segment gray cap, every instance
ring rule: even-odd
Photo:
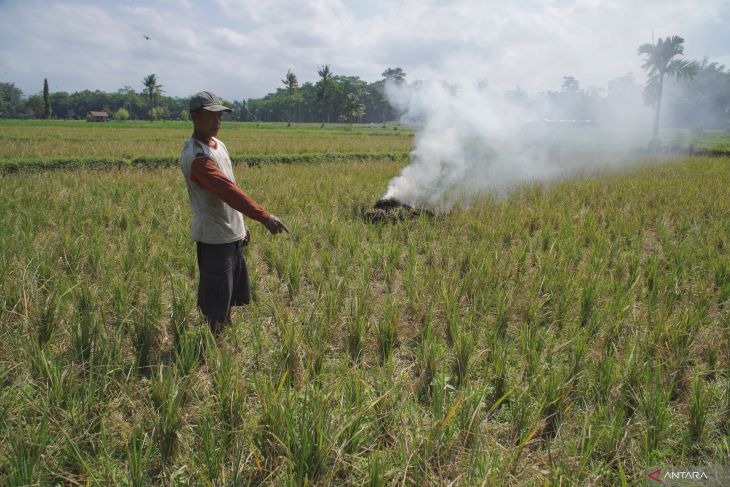
[[[207,91],[201,91],[192,96],[189,103],[189,109],[191,112],[200,108],[202,108],[208,111],[218,112],[223,111],[231,113],[233,110],[223,105],[219,97],[212,93]]]

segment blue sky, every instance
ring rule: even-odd
[[[368,81],[377,81],[385,68],[399,66],[407,73],[407,79],[486,80],[497,91],[519,86],[531,92],[558,89],[563,76],[572,75],[584,86],[605,87],[609,80],[632,72],[639,83],[644,80],[636,47],[654,37],[678,34],[685,38],[685,57],[700,59],[705,57],[730,66],[730,0],[638,0],[451,1],[437,0],[319,0],[297,1],[235,0],[81,1],[0,0],[0,81],[13,82],[27,94],[39,93],[47,77],[52,91],[92,89],[114,91],[127,85],[141,91],[143,77],[154,72],[168,95],[184,97],[202,89],[213,90],[230,101],[262,96],[278,87],[288,68],[303,82],[317,80],[317,67],[328,63],[335,74],[356,75]]]

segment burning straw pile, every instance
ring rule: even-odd
[[[422,215],[433,217],[434,213],[428,209],[418,208],[402,202],[394,198],[384,198],[377,201],[373,207],[365,211],[364,216],[365,220],[372,222],[394,223],[396,222],[410,220],[418,218]]]

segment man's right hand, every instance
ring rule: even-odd
[[[277,234],[283,232],[289,233],[289,229],[287,227],[279,218],[272,214],[268,218],[264,223],[264,226],[273,234]]]

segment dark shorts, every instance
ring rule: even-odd
[[[197,304],[208,321],[212,323],[225,323],[229,307],[248,304],[250,300],[250,285],[244,252],[245,244],[241,241],[225,244],[208,244],[197,241],[197,258],[200,275]]]

